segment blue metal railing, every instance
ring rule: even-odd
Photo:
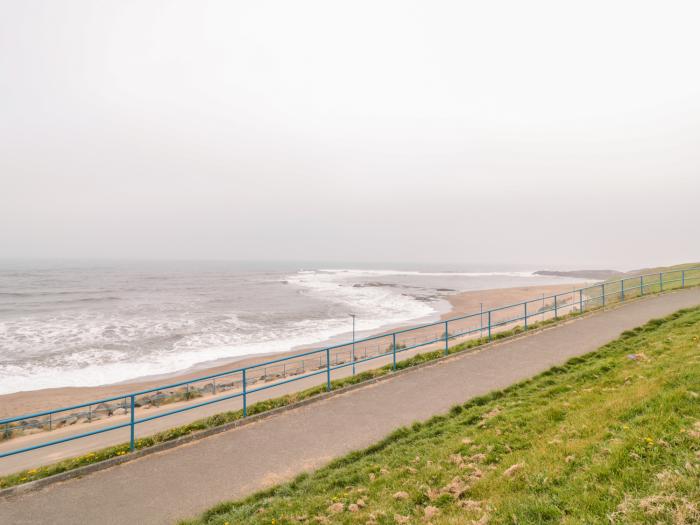
[[[626,301],[637,291],[639,297],[649,292],[661,292],[674,287],[683,289],[692,281],[700,280],[700,266],[626,278],[617,281],[611,281],[518,303],[497,307],[484,311],[434,322],[299,353],[251,365],[131,393],[0,420],[0,430],[6,439],[29,429],[52,430],[82,421],[87,423],[118,415],[128,415],[128,421],[0,453],[0,458],[19,454],[124,428],[129,428],[131,452],[135,449],[137,425],[187,411],[241,397],[243,417],[248,416],[248,400],[251,395],[290,383],[325,374],[326,389],[330,392],[332,372],[348,367],[359,364],[390,356],[392,368],[396,370],[396,358],[399,353],[443,342],[445,356],[449,353],[450,340],[477,335],[482,339],[490,341],[494,338],[494,331],[510,325],[522,323],[526,331],[532,318],[544,320],[549,313],[556,320],[564,311],[581,313],[588,307],[604,307],[612,301]],[[209,392],[213,395],[212,399],[189,403],[183,406],[148,416],[136,417],[136,409],[142,405],[159,407],[159,402],[186,401]],[[204,382],[212,382],[201,389],[195,386]],[[532,305],[542,305],[534,312]],[[238,391],[228,394],[224,392],[234,389]],[[294,361],[295,368],[288,367]],[[259,382],[267,383],[256,387]],[[162,392],[171,390],[170,395]]]

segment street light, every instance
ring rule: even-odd
[[[479,338],[483,338],[483,303],[480,303],[480,333]]]
[[[355,322],[356,314],[352,313],[354,314],[349,314],[352,318],[352,369],[353,377],[355,374]]]

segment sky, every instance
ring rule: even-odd
[[[700,70],[697,66],[700,6],[694,2],[606,2],[284,1],[0,1],[0,258],[71,258],[301,260],[485,264],[535,264],[560,268],[597,267],[631,268],[700,260],[697,230],[700,218]]]

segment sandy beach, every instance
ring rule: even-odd
[[[130,392],[157,387],[161,385],[178,382],[227,371],[237,367],[247,366],[298,353],[300,348],[284,353],[278,353],[273,356],[252,356],[237,359],[211,367],[162,377],[137,380],[131,382],[93,387],[65,387],[13,393],[0,396],[0,417],[9,417],[78,404],[94,400],[126,394]],[[469,291],[447,296],[452,309],[440,316],[444,320],[468,314],[478,313],[482,303],[484,310],[496,307],[520,302],[529,299],[535,299],[543,294],[548,295],[565,292],[581,286],[580,284],[564,284],[560,285],[535,286]],[[408,322],[405,326],[392,327],[391,331],[415,325]],[[309,349],[322,347],[320,345],[312,345]]]

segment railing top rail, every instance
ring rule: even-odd
[[[249,370],[262,368],[283,362],[325,352],[339,348],[394,336],[431,327],[482,315],[534,302],[540,301],[597,288],[604,284],[613,284],[640,278],[689,271],[700,270],[698,266],[689,267],[623,277],[614,281],[600,281],[596,284],[567,291],[547,296],[539,297],[474,313],[423,324],[399,330],[388,332],[312,350],[242,367],[232,369],[208,375],[129,393],[91,401],[80,404],[0,419],[0,425],[36,418],[129,398],[209,380]]]

